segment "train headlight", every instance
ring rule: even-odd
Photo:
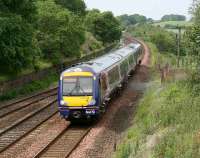
[[[61,106],[65,105],[65,101],[61,100],[60,103],[60,105],[63,105]]]
[[[92,99],[89,103],[89,105],[95,105],[96,104],[96,100],[94,99]]]

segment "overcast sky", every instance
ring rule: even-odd
[[[188,18],[188,9],[191,5],[192,4],[192,0],[83,0],[86,2],[87,6],[89,9],[96,8],[100,9],[102,11],[112,11],[115,15],[128,14],[133,14],[138,13],[154,19],[156,20],[160,19],[163,15],[172,13],[175,14],[182,14],[187,16]]]

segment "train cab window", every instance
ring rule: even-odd
[[[92,96],[93,90],[93,78],[91,77],[67,77],[63,79],[63,96]]]
[[[119,71],[119,69],[117,65],[116,67],[115,67],[111,70],[110,70],[108,74],[109,78],[109,84],[111,85],[119,81],[120,76]]]

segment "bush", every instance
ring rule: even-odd
[[[139,37],[148,42],[152,42],[156,44],[157,48],[162,52],[170,52],[176,54],[176,37],[174,33],[166,31],[166,30],[160,27],[151,25],[149,24],[142,24],[137,26],[136,26],[129,29],[129,33],[130,31],[134,37]]]
[[[119,21],[116,19],[112,13],[113,12],[105,12],[101,13],[97,10],[93,10],[89,12],[86,17],[85,24],[88,29],[88,31],[91,31],[96,38],[97,39],[103,42],[103,44],[111,43],[116,41],[119,40],[120,40],[122,31],[120,25]]]

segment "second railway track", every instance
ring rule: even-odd
[[[10,146],[18,145],[19,140],[24,140],[26,136],[29,136],[31,132],[38,131],[35,129],[39,127],[43,124],[48,120],[54,116],[58,114],[57,104],[55,99],[55,101],[46,106],[44,106],[40,109],[31,114],[26,116],[11,126],[0,133],[0,158],[1,156],[1,152],[6,152],[12,147]],[[36,158],[42,157],[47,158],[51,157],[60,158],[65,158],[70,156],[71,154],[85,137],[92,128],[92,126],[75,126],[70,125],[64,129],[61,133],[54,135],[56,139],[53,139],[47,143],[44,143],[44,146],[35,153],[33,157]],[[6,105],[0,106],[0,122],[1,118],[13,112],[24,108],[47,98],[53,96],[57,94],[57,87],[55,89],[26,98]],[[45,130],[48,128],[44,128]],[[24,148],[27,146],[23,146]],[[15,157],[15,155],[12,156]]]
[[[11,145],[15,143],[17,141],[25,136],[33,130],[51,117],[55,114],[57,113],[57,104],[54,102],[53,102],[33,115],[29,117],[28,117],[20,122],[18,124],[14,125],[0,134],[0,152],[4,151],[5,150]]]
[[[91,129],[93,127],[81,126],[77,127],[75,126],[71,126],[71,125],[55,139],[46,146],[45,148],[38,152],[38,154],[33,158],[48,158],[52,157],[57,158],[65,158],[69,157],[72,152],[73,152],[83,139],[88,133]]]
[[[48,97],[52,96],[56,96],[57,92],[57,88],[56,88],[49,90],[32,96],[30,97],[25,98],[20,100],[18,100],[14,102],[6,104],[0,106],[0,118],[1,118],[9,114],[18,110],[20,110],[29,106],[45,99]]]
[[[49,97],[44,100],[37,103],[31,105],[25,108],[20,110],[7,115],[5,117],[1,118],[0,119],[0,134],[4,133],[5,132],[14,126],[18,125],[19,124],[30,117],[32,117],[33,116],[47,107],[51,104],[56,102],[57,100],[55,96],[53,97]]]

